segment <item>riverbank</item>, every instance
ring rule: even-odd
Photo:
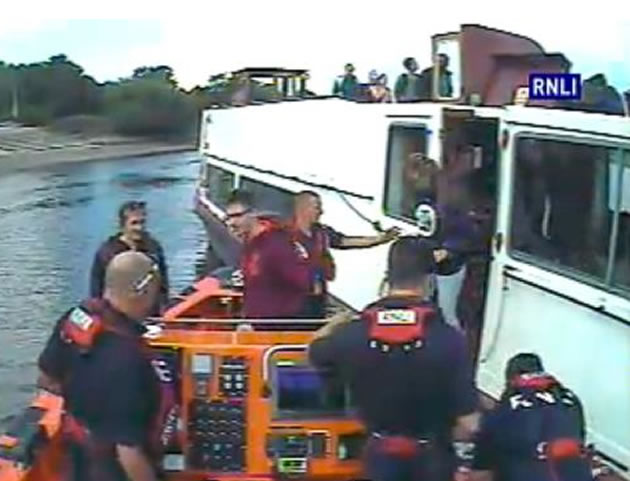
[[[195,151],[195,145],[191,142],[163,142],[144,139],[115,136],[85,137],[85,136],[59,133],[40,128],[12,127],[0,127],[0,175],[5,175],[16,172],[53,166],[60,164],[104,160],[109,160],[126,157],[139,157],[159,154]]]

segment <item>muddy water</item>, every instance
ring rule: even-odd
[[[0,179],[0,419],[15,413],[32,394],[36,370],[35,362],[55,320],[68,308],[87,294],[89,271],[93,256],[100,243],[115,230],[117,206],[126,200],[139,199],[147,201],[149,209],[148,228],[162,244],[166,252],[173,293],[184,289],[195,277],[198,263],[202,261],[205,247],[205,232],[202,224],[192,210],[193,185],[199,166],[197,154],[176,154],[151,157],[60,166],[53,169],[11,174]]]

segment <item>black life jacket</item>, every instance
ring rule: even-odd
[[[98,299],[89,299],[72,309],[61,322],[60,336],[64,342],[73,346],[81,356],[88,356],[104,334],[108,332],[133,341],[141,353],[152,364],[152,353],[148,344],[144,338],[134,333],[131,329],[120,325],[105,300]],[[66,410],[61,428],[67,441],[80,448],[83,462],[82,475],[89,475],[91,481],[119,481],[122,472],[120,466],[116,459],[115,446],[110,443],[99,441],[92,436],[88,427],[80,420]],[[147,433],[147,443],[143,447],[151,459],[157,460],[161,453],[161,420],[162,410],[158,409],[151,427],[151,432]],[[63,376],[62,382],[67,382],[72,373],[67,371]],[[160,391],[157,378],[154,392]]]
[[[534,409],[539,410],[541,429],[536,446],[529,450],[526,457],[533,461],[544,462],[548,471],[549,478],[555,481],[568,481],[564,472],[572,469],[580,475],[573,481],[581,481],[588,478],[588,470],[587,451],[579,435],[575,434],[579,431],[577,426],[565,426],[570,420],[567,411],[577,406],[573,402],[577,400],[573,394],[565,388],[551,375],[542,372],[517,376],[510,381],[503,401],[511,404],[511,410],[524,409]]]

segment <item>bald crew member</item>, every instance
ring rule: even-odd
[[[305,190],[296,194],[294,202],[294,210],[292,222],[292,233],[294,240],[300,243],[308,253],[309,259],[311,283],[309,297],[307,301],[307,317],[316,318],[324,318],[326,314],[326,303],[328,288],[327,284],[335,279],[336,271],[334,260],[329,249],[354,249],[375,247],[389,242],[396,239],[400,234],[398,227],[389,229],[377,235],[367,236],[347,236],[326,225],[319,222],[324,211],[320,195],[313,191]]]
[[[142,324],[155,302],[160,286],[160,267],[145,254],[137,251],[126,251],[115,256],[107,266],[103,299],[89,299],[65,313],[57,323],[38,361],[40,372],[39,386],[63,396],[66,413],[63,426],[69,449],[68,478],[77,481],[156,481],[156,445],[149,437],[159,411],[160,394],[158,381],[150,361],[143,336],[145,329]]]

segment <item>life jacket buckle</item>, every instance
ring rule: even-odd
[[[542,442],[537,445],[537,459],[542,460],[546,460],[557,461],[567,459],[576,459],[584,456],[585,451],[582,445],[578,440],[571,438],[559,438],[546,442]]]

